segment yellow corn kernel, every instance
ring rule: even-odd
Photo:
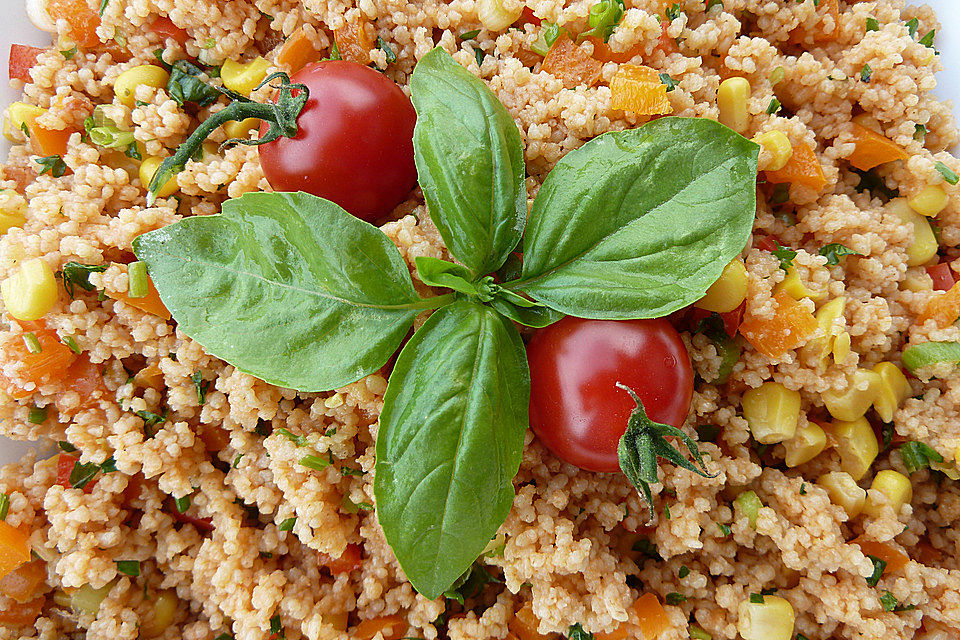
[[[695,307],[719,313],[726,313],[737,309],[745,299],[747,292],[748,278],[746,268],[739,256],[726,265],[717,281],[712,284],[703,297],[695,303]]]
[[[796,300],[801,300],[804,298],[809,298],[815,301],[822,299],[825,295],[825,291],[816,291],[812,290],[804,284],[799,275],[796,265],[791,265],[788,270],[785,279],[777,285],[774,290],[774,294],[783,292]]]
[[[836,321],[843,316],[846,302],[845,298],[841,296],[822,305],[815,314],[821,335],[810,340],[804,348],[805,353],[812,354],[817,360],[821,369],[827,366],[829,356],[834,346],[836,338],[841,330],[835,327]]]
[[[851,351],[851,335],[846,331],[844,331],[835,337],[832,351],[834,362],[838,364],[842,363],[849,355]]]
[[[3,134],[10,142],[18,142],[23,140],[24,134],[23,129],[24,125],[45,114],[47,110],[41,107],[21,102],[14,102],[7,109],[4,125]]]
[[[147,189],[150,183],[163,161],[160,157],[148,157],[140,164],[139,176],[144,189]],[[179,187],[175,176],[172,176],[160,189],[156,195],[160,198],[165,198],[171,196],[177,191]]]
[[[883,422],[891,422],[896,411],[902,402],[908,398],[911,392],[911,387],[902,371],[894,363],[882,362],[874,366],[873,371],[879,375],[881,382],[878,394],[874,401],[874,407]]]
[[[523,8],[523,3],[517,3],[517,7],[513,10],[508,10],[504,7],[503,0],[478,0],[477,6],[478,14],[478,19],[485,28],[491,31],[500,31],[506,28],[515,22],[520,18]]]
[[[85,584],[69,593],[69,605],[76,613],[96,616],[102,603],[117,582],[115,580],[101,588],[95,589],[88,584]]]
[[[785,441],[794,437],[800,412],[801,397],[798,391],[788,389],[780,383],[770,381],[744,393],[741,402],[744,416],[756,441],[762,444],[770,444]]]
[[[152,617],[148,618],[146,622],[141,625],[139,634],[141,638],[154,638],[160,636],[169,628],[173,621],[179,607],[179,600],[173,591],[162,591],[155,599],[153,605]]]
[[[881,470],[875,477],[871,485],[871,489],[862,512],[872,517],[880,517],[884,503],[889,504],[895,513],[898,513],[903,506],[911,501],[913,493],[911,481],[907,476],[892,470]],[[880,500],[875,497],[874,492],[878,492],[884,496],[886,500]]]
[[[221,69],[221,79],[225,87],[243,95],[248,95],[259,86],[266,76],[271,63],[263,57],[258,57],[246,63],[241,63],[230,60],[225,61]]]
[[[228,138],[247,139],[252,131],[259,129],[261,122],[258,118],[248,118],[241,121],[231,121],[224,124],[223,128]]]
[[[830,438],[841,458],[841,469],[850,475],[854,480],[859,481],[867,472],[879,453],[879,444],[872,428],[866,418],[862,417],[852,421],[836,421],[829,425]]]
[[[4,234],[12,228],[17,227],[22,227],[26,220],[27,202],[25,198],[13,189],[4,189],[0,191],[0,235]]]
[[[801,465],[813,459],[825,449],[827,444],[827,438],[824,429],[815,423],[809,422],[805,425],[797,429],[795,436],[783,443],[786,450],[785,461],[787,466],[791,468]]]
[[[742,640],[790,640],[793,636],[795,620],[795,614],[792,605],[786,600],[778,596],[769,595],[761,597],[764,602],[753,602],[749,599],[742,601],[739,606],[737,628]]]
[[[926,187],[908,200],[908,204],[915,212],[928,217],[933,217],[940,213],[948,204],[949,199],[945,191],[939,185],[931,185]]]
[[[745,132],[749,125],[748,101],[751,95],[751,86],[747,78],[733,77],[725,80],[719,85],[718,94],[719,122],[739,133]]]
[[[7,313],[18,320],[29,321],[39,320],[55,306],[58,296],[57,282],[53,271],[42,258],[33,258],[26,261],[0,284],[0,292]]]
[[[918,266],[926,263],[936,256],[939,247],[935,236],[927,218],[915,212],[908,204],[905,198],[896,198],[887,205],[890,212],[897,216],[906,224],[913,227],[913,240],[907,250],[908,266]]]
[[[933,287],[932,278],[924,271],[921,273],[909,273],[903,281],[902,284],[902,288],[907,291],[918,292],[931,291]]]
[[[322,619],[323,623],[331,625],[335,629],[341,631],[346,631],[348,627],[349,615],[347,612],[339,612],[335,613],[326,613],[322,614]]]
[[[114,82],[114,92],[121,104],[133,109],[135,103],[135,94],[137,87],[144,85],[158,89],[166,87],[170,74],[162,67],[155,65],[148,64],[146,65],[139,65],[126,70],[120,74]]]
[[[845,511],[851,520],[862,512],[866,499],[866,493],[847,472],[835,471],[822,475],[816,483],[825,489],[831,501]]]
[[[848,385],[845,390],[839,392],[831,390],[823,393],[821,397],[827,409],[835,419],[845,421],[852,421],[862,417],[874,402],[879,393],[882,382],[879,373],[863,369],[857,369],[854,373],[848,376]]]
[[[793,154],[793,148],[790,140],[784,132],[777,130],[760,133],[751,140],[768,151],[769,159],[757,168],[758,170],[765,171],[778,171],[784,168],[789,161]]]

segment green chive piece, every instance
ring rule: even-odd
[[[327,459],[312,455],[305,455],[299,461],[299,465],[316,470],[321,470],[331,465]]]
[[[38,354],[42,352],[42,347],[38,339],[34,333],[30,332],[23,335],[23,340],[28,353],[33,354]]]
[[[182,514],[186,512],[190,508],[191,504],[191,500],[190,495],[175,499],[175,506],[178,512]]]
[[[28,414],[28,421],[33,424],[43,424],[47,420],[48,414],[48,407],[32,407]]]
[[[286,428],[278,428],[276,431],[292,442],[298,447],[302,447],[307,445],[307,440],[305,436],[301,435],[294,434]]]
[[[769,115],[775,114],[777,112],[781,109],[781,103],[775,96],[770,102],[765,112]]]
[[[147,267],[146,263],[139,261],[131,263],[128,267],[128,296],[131,298],[142,298],[147,296],[149,292],[148,282]]]
[[[869,16],[866,20],[866,32],[873,31],[879,31],[880,29],[879,21],[875,18]]]
[[[770,73],[769,80],[771,85],[775,85],[785,80],[786,76],[786,72],[783,66],[778,66]]]
[[[0,493],[0,521],[5,521],[9,511],[10,504],[10,500],[9,496],[5,493]]]
[[[938,161],[935,166],[937,170],[943,177],[945,181],[952,185],[957,185],[960,180],[960,176],[942,162]]]
[[[690,625],[688,629],[690,640],[713,640],[711,635],[701,628],[695,625]]]
[[[67,335],[69,336],[62,336],[61,339],[62,343],[66,345],[73,352],[78,355],[82,353],[82,349],[81,349],[73,336]]]
[[[292,531],[297,521],[297,517],[291,517],[293,518],[288,518],[282,521],[278,527],[278,531]]]
[[[140,562],[135,560],[121,560],[115,562],[118,572],[129,576],[136,577],[140,575]]]

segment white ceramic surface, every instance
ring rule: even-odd
[[[10,43],[16,43],[46,46],[50,44],[50,36],[36,29],[27,19],[22,0],[0,0],[0,5],[6,6],[0,25],[0,76],[5,77]],[[955,28],[944,28],[938,32],[936,41],[947,69],[939,74],[937,94],[955,102],[954,111],[960,116],[960,75],[957,68],[960,61],[960,31]],[[928,4],[936,9],[941,23],[948,26],[960,23],[960,3],[955,0],[926,0]],[[30,447],[26,444],[10,441],[0,436],[0,464],[15,461]],[[19,92],[4,85],[0,87],[0,106],[4,106],[19,98]],[[0,153],[6,154],[6,141],[1,138]]]

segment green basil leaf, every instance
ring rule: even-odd
[[[529,327],[542,328],[554,323],[564,317],[563,313],[539,304],[531,306],[520,306],[502,294],[509,292],[503,291],[488,303],[501,314],[509,319]]]
[[[741,252],[751,234],[755,213],[758,146],[722,125],[708,119],[662,118],[633,130],[606,133],[565,156],[548,175],[534,203],[524,238],[522,279],[504,286],[526,292],[539,302],[571,315],[597,319],[659,318],[699,300],[728,262]]]
[[[352,216],[333,203],[304,193],[251,193],[224,203],[222,215],[192,217],[136,238],[133,251],[146,264],[161,297],[182,331],[214,355],[242,370],[275,385],[306,391],[321,391],[341,387],[377,370],[399,346],[418,312],[433,305],[416,295],[408,270],[395,246],[377,228]]]
[[[442,49],[438,48],[430,52],[417,64],[411,80],[412,99],[417,113],[417,122],[414,134],[415,159],[420,181],[431,217],[452,255],[465,265],[476,278],[498,269],[520,240],[527,215],[524,154],[519,132],[513,119],[490,89],[480,80],[467,71]]]
[[[439,597],[472,565],[506,518],[515,497],[512,482],[521,461],[524,436],[528,423],[529,375],[524,346],[515,327],[490,308],[466,299],[437,310],[411,339],[397,358],[385,396],[376,446],[375,490],[379,522],[389,543],[414,588],[430,600]]]
[[[911,371],[942,362],[951,362],[960,363],[960,343],[952,342],[927,342],[906,347],[901,355],[903,365]]]
[[[197,77],[204,72],[201,68],[185,60],[177,60],[170,69],[170,76],[166,86],[167,93],[182,107],[189,101],[201,107],[207,106],[216,100],[221,94],[217,89]]]
[[[417,256],[415,262],[418,274],[423,282],[429,286],[448,288],[467,295],[478,296],[479,292],[476,286],[472,283],[473,277],[469,270],[465,267],[440,259],[427,256]]]

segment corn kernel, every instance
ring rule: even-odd
[[[768,153],[768,160],[758,167],[758,170],[765,171],[778,171],[784,168],[789,161],[793,154],[793,149],[792,144],[786,134],[778,130],[774,130],[759,134],[752,139],[752,141],[764,148]]]
[[[139,176],[144,189],[147,189],[150,183],[163,161],[160,157],[148,157],[140,164]],[[179,188],[176,176],[172,176],[160,189],[156,195],[160,198],[165,198],[174,194]]]
[[[748,279],[746,268],[741,258],[734,258],[723,270],[718,280],[711,285],[704,296],[693,305],[702,309],[719,313],[726,313],[737,309],[746,298]]]
[[[911,388],[903,372],[894,364],[887,362],[882,362],[874,366],[873,371],[880,376],[881,382],[878,394],[874,402],[874,407],[883,422],[891,422],[896,411],[902,402],[908,398],[911,392]]]
[[[834,362],[839,364],[846,360],[851,351],[851,335],[846,331],[844,331],[836,336],[834,342],[832,351]]]
[[[902,283],[902,288],[905,290],[915,292],[920,292],[931,291],[933,287],[932,278],[924,271],[921,273],[909,273]]]
[[[879,517],[882,512],[883,503],[885,502],[891,506],[896,515],[903,506],[911,501],[913,493],[912,484],[909,478],[898,472],[891,470],[881,470],[875,477],[871,485],[871,489],[863,509],[864,513],[872,517]],[[874,492],[878,492],[886,498],[883,502],[875,497]]]
[[[477,4],[478,14],[478,19],[485,28],[491,31],[500,31],[508,27],[519,19],[523,9],[523,5],[519,4],[517,9],[511,11],[506,9],[503,5],[503,0],[479,0]]]
[[[815,291],[807,287],[800,278],[798,270],[795,265],[791,265],[787,271],[787,275],[783,281],[776,285],[774,292],[775,295],[782,292],[797,300],[801,300],[804,298],[809,298],[815,301],[822,299],[825,295],[825,291]]]
[[[933,217],[940,213],[948,204],[949,199],[945,191],[939,185],[931,185],[926,187],[908,200],[908,204],[915,212],[927,217]]]
[[[836,321],[842,317],[844,312],[846,301],[844,297],[838,297],[824,304],[818,309],[815,315],[819,330],[823,335],[811,339],[804,348],[805,352],[813,354],[817,359],[821,369],[826,368],[828,358],[834,346],[839,330],[835,327]]]
[[[229,139],[245,139],[249,138],[251,132],[259,129],[261,122],[258,118],[247,118],[241,121],[231,121],[224,124],[223,128]]]
[[[936,256],[939,245],[927,218],[917,213],[909,206],[904,198],[897,198],[888,202],[889,211],[900,218],[903,222],[913,228],[913,240],[907,250],[908,266],[918,266],[926,263]]]
[[[53,270],[42,258],[33,258],[26,261],[0,284],[0,291],[5,308],[10,315],[18,320],[29,321],[38,320],[49,312],[57,302],[58,290],[56,279]]]
[[[99,610],[101,604],[115,585],[117,581],[115,580],[101,588],[95,589],[88,584],[83,585],[70,593],[69,598],[69,604],[75,613],[96,616]]]
[[[762,444],[770,444],[785,441],[794,437],[799,419],[801,398],[798,391],[790,390],[779,383],[770,381],[744,393],[742,400],[743,416],[748,422],[751,431],[756,441]]]
[[[26,220],[27,200],[13,189],[4,189],[0,191],[0,235],[4,234],[12,228],[17,227],[22,227]]]
[[[23,127],[33,121],[47,112],[44,108],[22,102],[14,102],[7,109],[3,133],[6,138],[12,142],[17,142],[22,141],[24,134]]]
[[[848,376],[848,387],[843,391],[837,392],[831,390],[823,393],[821,397],[827,409],[834,418],[845,421],[852,421],[862,417],[874,402],[879,393],[882,382],[880,375],[873,371],[858,368],[854,373]]]
[[[805,425],[797,429],[795,436],[791,439],[783,442],[786,450],[785,461],[787,466],[791,468],[801,465],[813,459],[825,449],[827,444],[827,438],[824,429],[815,423],[809,422]]]
[[[248,95],[259,86],[266,76],[271,63],[263,57],[258,57],[246,63],[241,63],[230,60],[225,61],[221,69],[221,79],[225,87],[243,95]]]
[[[136,87],[143,85],[158,89],[166,87],[169,79],[169,73],[162,67],[155,65],[148,64],[135,66],[121,73],[114,82],[114,93],[122,104],[130,108],[134,108]]]
[[[733,77],[725,80],[719,85],[718,94],[719,122],[739,133],[745,132],[749,125],[748,101],[751,94],[751,86],[747,78]]]
[[[739,606],[737,628],[742,640],[790,640],[793,636],[795,620],[795,614],[792,605],[786,600],[778,596],[761,596],[763,602],[753,602],[749,599],[741,602]]]
[[[854,480],[859,481],[867,472],[879,453],[879,444],[872,428],[866,418],[862,417],[852,421],[836,421],[829,425],[830,438],[841,458],[841,469],[850,475]]]
[[[168,591],[162,591],[155,599],[153,605],[152,617],[147,619],[147,621],[140,626],[140,638],[154,638],[163,634],[171,625],[179,607],[179,601],[174,592]]]
[[[816,483],[825,489],[832,502],[843,509],[851,520],[862,512],[866,499],[866,491],[857,485],[856,481],[848,473],[841,471],[835,471],[822,475]]]

